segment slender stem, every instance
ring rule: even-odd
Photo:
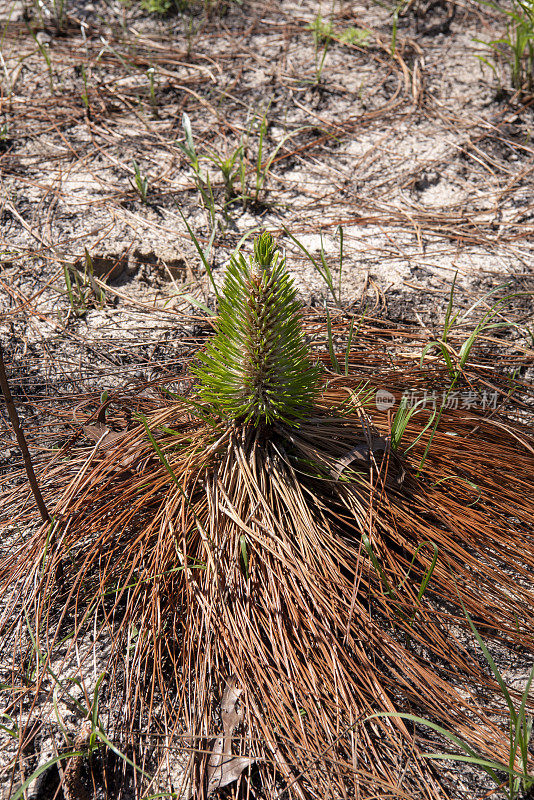
[[[11,421],[17,440],[20,449],[23,456],[25,468],[33,495],[43,521],[47,523],[53,523],[49,514],[37,482],[25,436],[21,427],[19,418],[10,390],[7,378],[1,344],[0,346],[0,388],[3,394],[9,417]]]

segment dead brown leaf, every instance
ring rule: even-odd
[[[242,723],[244,715],[244,710],[240,700],[243,689],[239,687],[237,677],[233,674],[227,681],[221,700],[221,719],[224,733],[216,738],[208,763],[207,771],[208,781],[208,795],[238,779],[244,770],[255,761],[252,757],[232,756],[232,737],[236,728]]]

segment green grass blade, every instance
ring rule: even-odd
[[[150,779],[151,776],[147,774],[144,770],[133,762],[127,755],[117,748],[104,732],[101,727],[98,727],[95,732],[97,738],[104,744],[122,760],[134,769],[137,773],[146,778]]]
[[[495,677],[508,706],[511,719],[515,726],[517,719],[517,713],[514,707],[513,702],[508,689],[499,670],[482,638],[478,632],[469,614],[461,597],[459,595],[459,600],[470,627],[484,655],[489,666]]]
[[[218,301],[220,301],[220,295],[214,279],[212,270],[209,264],[204,252],[193,231],[180,208],[178,210],[187,228],[192,240],[203,263],[207,273],[216,295]]]
[[[343,256],[344,238],[343,229],[341,225],[339,225],[340,254],[339,259],[339,265],[338,288],[338,299],[339,305],[341,302],[341,286],[342,280],[343,260]]]
[[[334,369],[337,373],[341,373],[340,367],[334,350],[332,334],[331,319],[327,305],[325,303],[325,308],[327,319],[327,327],[328,345],[331,362]]]
[[[380,578],[387,593],[392,599],[396,600],[397,598],[396,594],[389,583],[386,575],[373,551],[371,543],[367,535],[363,534],[362,537],[362,542],[372,562],[374,567]]]
[[[69,751],[69,752],[55,756],[45,763],[40,765],[24,782],[15,793],[11,796],[10,800],[22,800],[25,796],[26,791],[35,780],[52,766],[68,758],[83,756],[86,754],[82,751]]]
[[[442,341],[446,341],[450,329],[454,323],[457,316],[457,314],[453,317],[451,322],[451,317],[453,305],[455,286],[458,274],[456,270],[451,287],[448,304],[445,316],[444,330],[442,338]]]
[[[438,548],[435,542],[429,542],[433,548],[434,552],[433,558],[431,564],[424,577],[419,590],[417,597],[419,601],[421,600],[431,579],[434,570],[437,563],[438,555]]]
[[[425,433],[432,425],[437,414],[436,408],[434,409],[430,418],[427,423],[416,437],[412,443],[403,451],[405,456],[417,443]]]
[[[509,771],[508,767],[498,762],[488,761],[479,757],[476,753],[469,745],[454,734],[437,724],[425,719],[411,714],[392,712],[377,712],[363,720],[364,723],[375,718],[398,718],[416,723],[435,731],[447,739],[455,744],[466,753],[466,756],[451,754],[423,754],[427,758],[446,758],[452,760],[464,760],[466,757],[472,759],[469,763],[476,763],[481,766],[497,785],[500,785],[500,780],[495,770],[507,772]]]
[[[245,570],[245,576],[248,581],[249,578],[249,560],[247,548],[247,542],[246,535],[242,534],[240,537],[240,549],[243,562]]]
[[[345,355],[345,376],[347,377],[349,373],[349,359],[350,351],[352,343],[353,336],[354,322],[355,318],[353,317],[351,321]]]

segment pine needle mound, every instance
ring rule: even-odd
[[[246,370],[223,376],[227,364],[240,360],[239,351],[220,344],[232,333],[222,325],[195,374],[205,383],[196,400],[138,400],[136,421],[107,444],[81,448],[50,464],[41,477],[48,503],[55,496],[54,531],[41,528],[24,547],[4,562],[0,575],[11,613],[2,630],[18,634],[14,668],[20,669],[25,653],[24,623],[17,618],[22,604],[51,649],[60,640],[67,616],[81,639],[89,630],[109,643],[108,702],[122,702],[121,728],[106,734],[139,748],[138,730],[166,736],[167,746],[191,752],[191,786],[198,796],[205,794],[207,761],[217,731],[218,704],[228,677],[234,674],[243,690],[244,721],[233,749],[254,759],[240,780],[244,791],[258,797],[332,798],[347,797],[442,798],[448,796],[419,750],[425,732],[395,716],[367,718],[378,712],[411,712],[442,723],[483,755],[508,763],[508,731],[495,684],[469,642],[463,605],[487,639],[534,655],[534,535],[531,510],[534,482],[532,437],[518,424],[503,424],[473,413],[448,412],[442,417],[420,475],[415,475],[426,443],[423,437],[402,460],[389,446],[386,414],[367,415],[358,374],[319,381],[299,328],[295,358],[302,368],[298,408],[284,393],[268,404],[253,399],[253,382],[236,387]],[[246,285],[267,287],[276,270],[241,271]],[[424,425],[413,418],[405,436],[412,442]],[[118,400],[106,420],[122,419]],[[294,321],[298,317],[290,291],[286,298]]]

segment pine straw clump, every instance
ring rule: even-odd
[[[314,405],[299,421],[278,420],[276,413],[251,426],[238,418],[214,417],[209,397],[137,400],[134,422],[120,432],[125,410],[115,398],[96,446],[65,449],[42,471],[41,480],[49,505],[54,497],[54,530],[43,526],[22,548],[4,561],[0,575],[9,610],[3,633],[18,631],[14,667],[20,669],[28,646],[19,618],[21,605],[51,652],[66,626],[74,627],[73,643],[90,631],[108,643],[107,703],[121,701],[120,728],[106,732],[116,742],[138,748],[137,730],[165,737],[167,746],[191,752],[190,787],[199,797],[206,793],[208,757],[216,734],[219,702],[229,676],[237,676],[245,717],[232,746],[252,759],[240,782],[255,797],[337,798],[342,797],[446,797],[419,748],[427,732],[395,716],[367,718],[378,712],[414,712],[448,727],[483,755],[508,763],[508,731],[496,687],[467,636],[466,609],[485,638],[534,655],[534,544],[531,502],[534,491],[534,450],[526,430],[471,413],[445,412],[419,476],[416,472],[427,440],[424,436],[402,460],[390,447],[386,414],[375,414],[371,425],[358,390],[360,376],[350,373],[329,385],[326,374],[319,381]],[[423,426],[414,417],[405,439],[412,442]],[[420,587],[428,574],[431,580],[421,597]]]

